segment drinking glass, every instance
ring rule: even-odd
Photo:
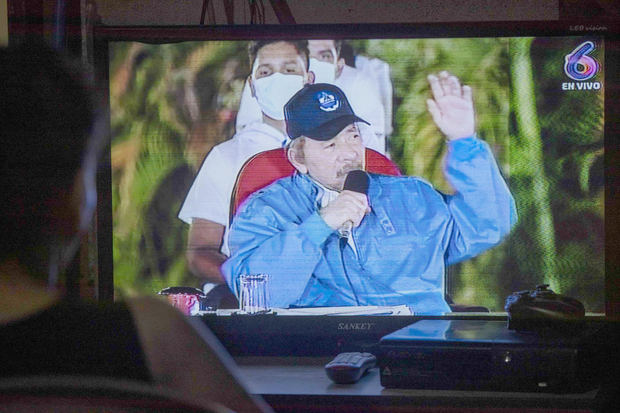
[[[239,281],[239,301],[240,309],[243,313],[250,314],[257,314],[269,312],[270,309],[268,288],[269,274],[245,274],[240,276]]]

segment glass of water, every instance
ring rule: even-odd
[[[239,277],[239,301],[240,309],[243,313],[250,314],[256,314],[267,313],[270,309],[268,285],[269,278],[269,274],[244,274]]]

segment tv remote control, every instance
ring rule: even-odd
[[[368,369],[373,368],[376,364],[376,357],[370,353],[352,352],[338,354],[332,361],[325,365],[325,370],[329,378],[334,382],[340,384],[351,384],[357,382]]]

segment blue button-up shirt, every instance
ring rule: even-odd
[[[238,278],[240,274],[270,274],[269,290],[272,307],[308,306],[379,305],[409,305],[416,314],[436,314],[451,311],[444,297],[444,277],[446,265],[470,258],[499,243],[515,223],[517,218],[514,201],[487,144],[474,137],[450,141],[445,170],[447,178],[456,191],[454,195],[444,195],[418,177],[399,177],[370,174],[368,196],[371,211],[352,232],[355,248],[340,242],[338,233],[329,227],[319,215],[320,204],[317,200],[320,189],[308,176],[298,173],[282,179],[252,195],[245,203],[233,221],[229,236],[230,258],[221,266],[228,285],[238,295]]]

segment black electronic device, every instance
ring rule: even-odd
[[[328,377],[334,382],[338,384],[351,384],[357,382],[367,371],[375,366],[377,360],[375,356],[370,353],[355,352],[339,353],[332,361],[325,365],[325,370]]]
[[[541,331],[551,328],[565,328],[568,321],[573,323],[569,325],[577,325],[574,321],[582,319],[585,315],[585,309],[583,304],[576,299],[562,295],[557,294],[553,291],[549,289],[547,284],[537,285],[535,290],[527,290],[514,293],[509,296],[506,300],[505,309],[508,314],[508,328],[513,330],[532,331]]]
[[[507,329],[504,321],[468,320],[422,320],[382,338],[379,346],[378,361],[382,386],[390,388],[422,388],[515,391],[580,392],[595,388],[600,376],[594,342],[599,340],[593,338],[600,328],[590,325],[578,334],[541,335],[532,333],[521,333]]]

